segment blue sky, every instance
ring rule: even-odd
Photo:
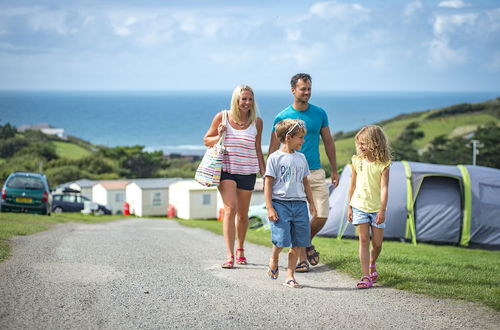
[[[500,2],[488,0],[399,1],[389,0],[354,1],[227,1],[91,0],[41,1],[18,0],[0,1],[0,89],[71,90],[229,90],[238,83],[246,83],[260,90],[287,90],[290,76],[298,71],[312,74],[314,90],[363,91],[500,91]]]

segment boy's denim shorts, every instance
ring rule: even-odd
[[[306,247],[310,246],[310,225],[307,204],[305,201],[293,201],[273,200],[272,204],[278,215],[278,221],[270,221],[272,243],[278,247]]]
[[[353,225],[358,225],[366,223],[368,223],[372,226],[377,228],[384,229],[385,227],[385,222],[381,224],[376,224],[375,222],[377,214],[377,212],[373,212],[371,213],[360,210],[354,207],[352,207],[353,213],[353,219],[352,221]]]

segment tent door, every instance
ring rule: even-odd
[[[461,230],[462,214],[461,188],[457,179],[448,177],[429,176],[424,178],[416,199],[415,206],[415,224],[417,241],[455,244],[459,243]]]

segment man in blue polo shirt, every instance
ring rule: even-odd
[[[276,116],[273,126],[274,133],[274,125],[286,118],[303,120],[306,125],[307,133],[305,136],[305,142],[300,150],[306,157],[309,167],[311,173],[308,178],[313,194],[314,203],[317,210],[317,214],[316,218],[311,219],[311,242],[314,237],[323,227],[328,217],[329,209],[329,193],[328,188],[325,182],[325,171],[321,168],[319,148],[320,138],[322,139],[326,154],[332,169],[332,173],[331,178],[333,187],[337,187],[339,181],[336,164],[336,153],[335,144],[330,131],[327,113],[320,107],[310,104],[311,90],[312,81],[310,74],[301,73],[294,75],[291,79],[291,91],[294,96],[294,100],[293,104],[287,107]],[[313,265],[319,264],[319,254],[312,245],[301,252],[299,261],[296,272],[305,272],[309,271],[309,265],[307,261]],[[271,134],[271,140],[268,155],[279,149],[280,144],[275,134]]]

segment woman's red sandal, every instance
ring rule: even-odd
[[[231,257],[228,257],[227,261],[222,264],[221,267],[227,269],[232,269],[234,266],[234,256],[229,256]]]
[[[239,256],[241,257],[236,257],[236,263],[241,265],[245,265],[247,264],[247,260],[246,257],[243,257]],[[244,252],[244,249],[243,248],[239,248],[235,251],[240,252]]]

